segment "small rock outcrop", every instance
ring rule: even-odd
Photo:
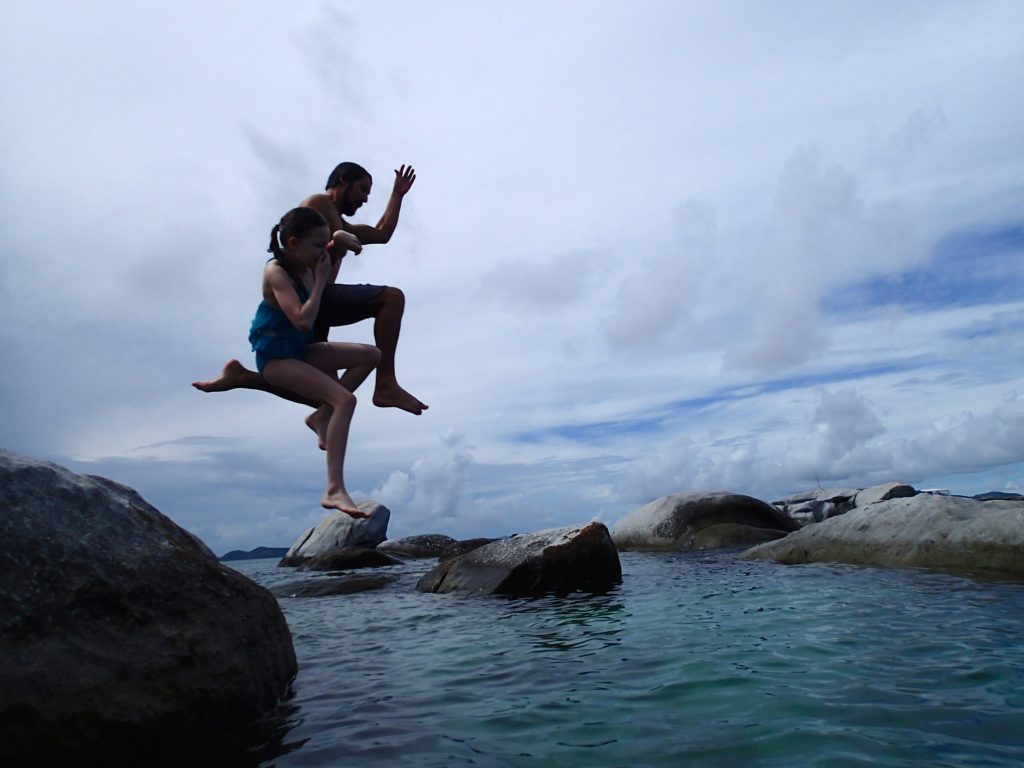
[[[917,495],[877,502],[815,525],[807,526],[781,540],[759,545],[744,553],[744,557],[770,560],[781,563],[836,562],[885,566],[915,566],[947,569],[990,570],[1024,575],[1024,500],[1002,500],[982,501],[969,498],[922,493]]]
[[[301,565],[309,559],[348,547],[362,547],[372,549],[385,540],[390,516],[388,508],[374,501],[365,501],[357,504],[361,511],[368,513],[371,517],[358,519],[339,511],[332,512],[319,523],[302,534],[279,562],[279,566],[292,567]]]
[[[863,489],[832,489],[811,491],[795,495],[771,502],[773,506],[802,526],[820,522],[846,513],[856,508],[862,508],[878,502],[896,498],[915,496],[919,491],[907,484],[896,481]]]
[[[526,534],[519,534],[480,546],[465,554],[443,561],[420,579],[417,588],[425,592],[451,592],[455,591],[524,596],[537,596],[550,593],[563,595],[576,591],[595,593],[606,592],[621,582],[621,566],[616,549],[605,525],[596,523],[552,529]]]
[[[629,513],[616,524],[612,533],[613,542],[621,550],[675,551],[732,546],[748,546],[754,542],[771,540],[797,529],[798,525],[771,505],[749,496],[723,492],[687,492],[660,498]]]
[[[0,451],[0,700],[0,756],[7,765],[195,764],[200,756],[236,746],[253,723],[274,710],[296,672],[296,660],[288,628],[274,595],[218,561],[203,543],[153,508],[135,490],[100,477],[76,474],[58,465]]]

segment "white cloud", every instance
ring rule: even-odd
[[[187,383],[211,375],[230,356],[251,361],[246,339],[270,226],[345,158],[363,162],[376,177],[373,197],[358,221],[373,221],[384,209],[394,167],[411,161],[419,173],[393,241],[345,264],[345,280],[399,285],[408,297],[398,364],[401,381],[433,407],[421,418],[375,408],[362,396],[353,429],[346,476],[394,508],[393,532],[498,533],[614,515],[657,494],[708,486],[770,495],[825,480],[843,483],[1005,471],[1019,482],[1021,362],[1020,303],[1011,291],[952,305],[947,294],[928,302],[926,279],[916,301],[875,306],[867,284],[923,268],[952,233],[1020,232],[1024,190],[1018,126],[1024,123],[1024,55],[1017,39],[1024,13],[1019,3],[811,4],[796,10],[756,6],[599,3],[582,16],[573,4],[528,3],[508,12],[459,3],[175,5],[163,8],[113,1],[60,7],[18,0],[5,7],[7,39],[0,60],[10,111],[0,123],[2,258],[0,426],[7,447],[31,454],[89,461],[157,498],[179,520],[223,546],[289,543],[317,514],[324,466],[296,407],[257,393],[198,394]],[[1012,287],[1017,250],[988,258],[986,269]],[[370,340],[367,323],[335,331],[335,339]]]

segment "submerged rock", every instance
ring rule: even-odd
[[[302,534],[279,562],[279,566],[292,567],[301,565],[311,558],[348,547],[362,547],[372,549],[385,540],[390,516],[388,508],[376,502],[368,500],[357,504],[361,511],[368,513],[370,518],[355,519],[341,511],[333,511],[319,523]]]
[[[781,540],[756,546],[742,556],[789,564],[826,561],[887,566],[917,566],[947,569],[982,569],[1024,574],[1024,501],[1001,500],[987,501],[922,493],[875,503],[821,523],[805,527]]]
[[[420,579],[417,588],[426,592],[444,592],[461,591],[522,596],[536,596],[548,593],[565,594],[576,591],[603,593],[621,582],[621,567],[617,552],[606,527],[599,522],[512,536],[481,546],[465,554],[443,561]]]
[[[323,578],[303,580],[276,586],[272,589],[273,594],[282,598],[298,598],[321,597],[350,594],[382,588],[398,580],[400,576],[393,574],[379,574],[367,575],[359,574],[333,578]]]
[[[670,551],[746,545],[759,536],[762,542],[797,529],[798,525],[772,506],[753,497],[723,492],[689,492],[663,497],[631,512],[617,523],[612,533],[613,542],[620,550],[639,550]],[[711,533],[701,535],[704,530],[724,525],[733,526],[732,532],[739,538],[717,537]]]
[[[344,570],[379,567],[401,564],[401,560],[384,552],[363,547],[345,547],[306,559],[297,569],[301,571],[318,570],[316,571]]]
[[[0,542],[0,754],[7,765],[195,763],[200,755],[238,744],[253,723],[273,710],[297,671],[289,629],[273,594],[221,563],[205,545],[152,507],[135,490],[100,477],[75,474],[60,466],[0,451]]]

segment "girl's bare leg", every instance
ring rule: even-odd
[[[361,344],[321,342],[309,345],[306,361],[329,376],[335,376],[340,368],[345,368],[345,373],[339,379],[340,384],[350,392],[354,392],[373,370],[380,357],[380,352],[373,346]],[[322,405],[306,419],[304,423],[317,434],[319,447],[325,450],[325,441],[326,429],[331,413],[329,405]]]
[[[285,387],[303,396],[330,406],[331,412],[325,431],[325,446],[327,454],[327,487],[321,501],[322,507],[339,510],[357,518],[366,517],[349,495],[344,484],[344,463],[349,429],[356,402],[355,396],[341,386],[337,380],[312,365],[296,359],[279,359],[270,361],[264,369],[264,378],[273,385]]]

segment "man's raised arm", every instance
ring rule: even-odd
[[[362,244],[383,244],[389,241],[395,230],[399,219],[402,202],[405,195],[414,183],[416,176],[413,167],[404,165],[395,171],[395,180],[392,192],[383,215],[376,226],[344,223],[345,230],[353,234]]]

